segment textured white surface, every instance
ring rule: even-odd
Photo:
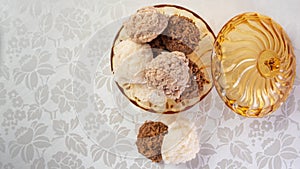
[[[152,61],[153,55],[150,45],[146,44],[139,44],[132,41],[128,39],[117,44],[114,48],[113,66],[114,70],[115,79],[118,83],[122,84],[127,83],[145,83],[142,78],[137,78],[138,74],[142,72],[145,68],[148,63]]]
[[[297,20],[300,15],[299,1],[295,0],[283,1],[279,0],[269,1],[211,0],[187,1],[171,0],[167,1],[129,0],[47,0],[43,1],[35,0],[0,0],[0,126],[0,169],[20,168],[27,169],[60,168],[67,166],[73,169],[124,168],[216,168],[220,169],[235,168],[289,168],[296,169],[300,167],[300,94],[299,61],[297,57],[297,77],[295,81],[294,89],[289,98],[277,111],[267,117],[259,119],[250,119],[241,117],[231,112],[220,99],[214,89],[205,99],[191,110],[200,119],[195,125],[201,130],[200,145],[200,151],[195,159],[185,164],[177,165],[156,165],[143,158],[138,159],[115,155],[127,151],[132,157],[136,151],[126,138],[134,138],[141,119],[152,118],[152,114],[141,114],[133,116],[130,112],[137,109],[129,106],[123,98],[117,95],[110,76],[109,56],[112,39],[115,35],[121,18],[127,17],[141,7],[157,4],[166,3],[181,5],[194,11],[205,19],[216,34],[229,19],[238,14],[250,11],[255,11],[269,16],[282,25],[292,40],[296,56],[300,56],[300,26]],[[133,122],[138,121],[137,125],[127,126],[128,121]],[[94,67],[98,67],[96,73],[90,70]],[[99,114],[94,109],[108,113]],[[88,88],[89,84],[96,88]],[[83,53],[86,57],[82,60]]]
[[[191,160],[195,158],[200,149],[199,145],[199,141],[198,139],[195,125],[188,120],[180,119],[182,120],[177,120],[174,122],[168,125],[168,134],[165,135],[164,138],[161,151],[162,151],[162,157],[164,161],[164,163],[169,164],[177,164],[186,162]]]

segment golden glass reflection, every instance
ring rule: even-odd
[[[252,117],[262,117],[276,110],[287,98],[292,88],[296,72],[295,67],[296,67],[295,58],[291,42],[281,26],[268,17],[255,13],[246,13],[237,16],[230,20],[222,29],[218,35],[215,44],[215,53],[212,59],[212,71],[217,91],[225,103],[235,112],[243,116]]]

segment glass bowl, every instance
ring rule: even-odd
[[[212,72],[217,92],[229,108],[240,115],[248,117],[262,117],[271,113],[277,109],[287,98],[292,88],[296,71],[296,63],[292,45],[290,39],[281,26],[270,18],[257,13],[245,13],[234,17],[224,25],[218,35],[214,45],[215,51],[212,57]]]
[[[193,12],[189,10],[179,6],[171,5],[156,5],[155,8],[162,14],[170,16],[177,15],[186,17],[193,21],[200,33],[200,39],[192,53],[186,55],[190,61],[190,63],[193,62],[194,66],[203,74],[206,81],[200,88],[198,83],[196,88],[197,92],[196,96],[181,99],[182,97],[176,100],[174,99],[167,98],[163,105],[159,105],[153,102],[146,101],[142,101],[135,95],[135,91],[139,90],[140,85],[132,84],[119,84],[117,81],[116,83],[121,92],[134,104],[139,107],[150,112],[160,113],[167,114],[171,114],[181,112],[190,108],[201,100],[211,91],[213,84],[212,76],[211,71],[211,58],[215,37],[212,31],[206,22],[199,16]],[[111,69],[114,74],[114,55],[115,54],[114,47],[122,41],[129,39],[124,27],[121,27],[115,38],[112,49],[111,54]],[[193,87],[190,87],[185,89],[185,90],[182,94],[194,91]],[[161,35],[165,36],[164,31]],[[192,77],[196,79],[196,76]]]
[[[143,162],[148,162],[147,159],[138,152],[136,144],[139,127],[147,120],[164,122],[166,125],[170,121],[183,118],[189,120],[191,127],[196,127],[198,139],[202,144],[207,142],[215,132],[219,124],[219,120],[212,119],[212,115],[208,113],[212,101],[212,95],[210,94],[198,104],[186,111],[175,114],[168,114],[150,113],[132,104],[120,90],[114,80],[110,65],[110,57],[111,47],[115,34],[119,29],[124,21],[124,17],[122,19],[114,21],[100,29],[88,40],[86,44],[78,54],[79,56],[74,67],[74,74],[72,77],[72,85],[67,87],[72,88],[72,92],[69,97],[73,100],[73,108],[76,113],[78,118],[71,120],[71,125],[75,124],[79,121],[88,138],[94,143],[90,148],[92,155],[102,154],[107,159],[140,160]],[[182,140],[187,136],[188,132],[175,140],[174,144]],[[165,164],[156,164],[163,167]]]

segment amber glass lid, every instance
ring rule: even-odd
[[[225,24],[218,35],[215,44],[215,53],[212,58],[212,71],[216,89],[223,100],[233,111],[243,116],[252,117],[262,117],[276,110],[287,98],[292,88],[296,71],[296,67],[295,58],[291,41],[281,26],[270,18],[257,13],[245,13],[235,17]]]

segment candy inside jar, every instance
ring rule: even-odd
[[[113,45],[111,59],[112,70],[114,74],[115,80],[121,92],[133,103],[139,107],[148,111],[158,113],[177,113],[188,109],[197,103],[208,94],[212,87],[211,66],[211,56],[215,37],[209,27],[199,16],[192,12],[181,7],[169,5],[159,5],[152,7],[146,7],[139,10],[124,22],[123,26],[118,33]]]

